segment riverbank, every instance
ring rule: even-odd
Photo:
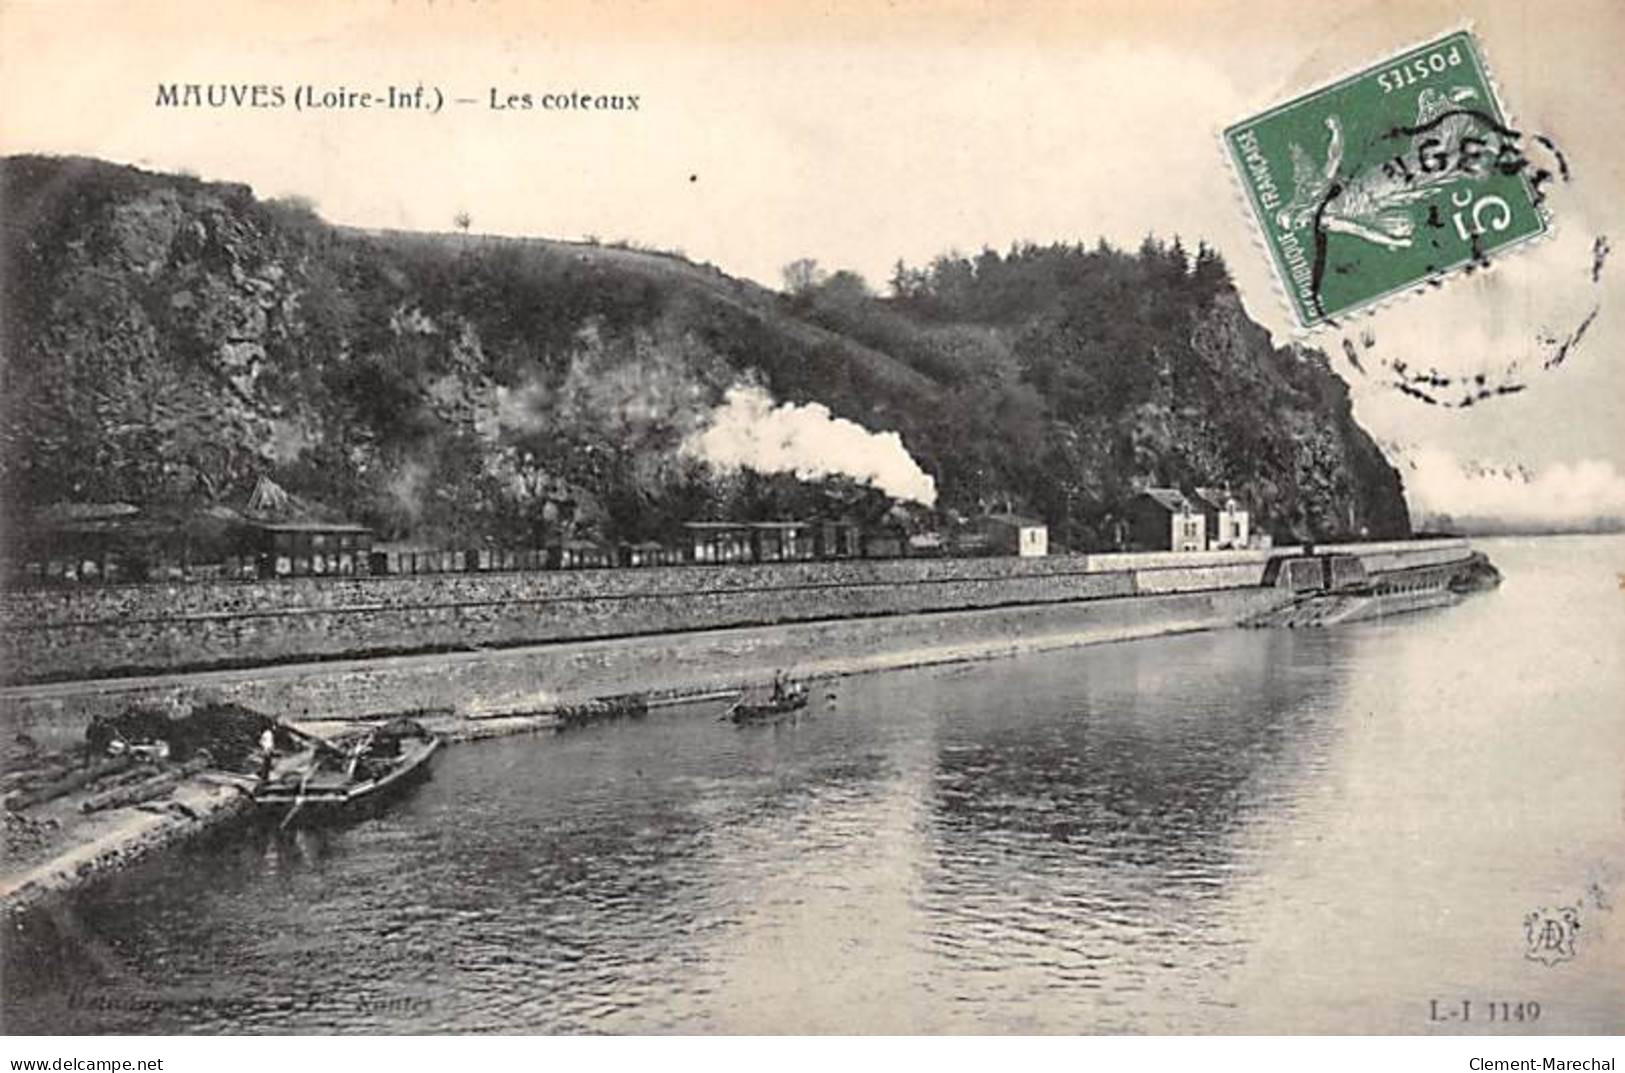
[[[183,779],[165,799],[86,814],[81,807],[98,789],[93,785],[21,812],[6,814],[7,853],[0,869],[0,915],[17,915],[90,885],[141,860],[204,836],[222,833],[233,823],[249,821],[251,800],[236,782],[203,773]],[[471,721],[444,714],[420,717],[420,721],[449,741],[458,742],[550,730],[557,726],[557,718],[548,714]],[[300,723],[300,729],[312,733],[331,733],[353,723]]]
[[[501,652],[459,653],[23,687],[4,690],[6,709],[23,732],[58,749],[76,746],[90,717],[144,704],[179,710],[204,701],[226,702],[281,715],[310,733],[331,733],[357,722],[407,712],[451,742],[554,730],[559,707],[632,692],[647,695],[655,712],[688,703],[720,705],[739,690],[765,684],[781,669],[811,681],[936,663],[952,663],[1230,626],[1284,598],[1276,590],[1257,588],[877,619],[705,631],[682,635],[542,646]],[[170,800],[84,816],[78,811],[86,793],[69,794],[28,814],[50,828],[50,839],[36,854],[9,855],[0,875],[0,912],[18,912],[82,887],[129,864],[242,818],[247,806],[243,792],[200,775],[186,781]]]
[[[1230,627],[1266,616],[1298,600],[1283,588],[1232,584],[1232,575],[1262,573],[1267,558],[1254,553],[1205,553],[1199,562],[1188,556],[1142,557],[1131,577],[1141,594],[1003,604],[1004,593],[985,588],[979,596],[996,606],[755,625],[366,659],[335,659],[218,670],[40,683],[0,689],[0,705],[10,733],[44,749],[76,749],[89,720],[143,705],[181,713],[204,703],[228,703],[275,715],[314,733],[331,732],[357,722],[410,713],[451,742],[550,730],[558,726],[557,710],[610,697],[638,695],[658,709],[696,698],[726,698],[786,671],[801,679],[817,679]],[[246,811],[243,791],[210,782],[206,775],[187,780],[168,800],[80,816],[81,795],[67,795],[46,809],[23,814],[42,837],[29,853],[9,853],[0,877],[0,910],[16,911],[83,886],[140,858],[229,823]],[[1373,547],[1369,553],[1405,570],[1449,571],[1448,563],[1469,554],[1463,543]],[[1018,596],[1039,576],[1065,586],[1052,563],[1046,573],[1012,575]],[[1404,594],[1383,599],[1386,614],[1428,601]],[[1124,564],[1112,561],[1093,577],[1122,577]],[[1181,591],[1215,579],[1224,586]],[[901,592],[899,578],[883,584]]]

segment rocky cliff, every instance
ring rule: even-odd
[[[1030,247],[905,269],[883,299],[850,273],[807,273],[784,295],[674,255],[618,246],[449,234],[366,233],[330,226],[299,201],[259,201],[248,188],[79,159],[15,157],[0,161],[0,348],[0,497],[11,520],[63,503],[129,503],[162,518],[243,503],[263,477],[324,513],[363,520],[389,535],[431,540],[648,539],[684,519],[766,517],[829,511],[878,517],[897,496],[964,513],[1009,507],[1046,516],[1063,544],[1109,547],[1124,498],[1142,483],[1229,484],[1280,536],[1403,535],[1408,525],[1398,477],[1350,415],[1347,393],[1317,351],[1277,347],[1245,315],[1216,254],[1150,242],[1135,255],[1100,247]],[[819,464],[762,450],[724,458],[705,435],[742,396],[758,403],[737,413],[824,423],[842,435],[808,434],[839,455]],[[887,467],[909,470],[904,479],[937,495],[897,490]]]

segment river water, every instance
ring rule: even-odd
[[[1625,1029],[1625,644],[1625,537],[1483,541],[1508,578],[1502,589],[1451,608],[1330,630],[1214,632],[816,683],[811,713],[790,726],[744,729],[716,721],[717,706],[668,709],[639,722],[459,746],[441,754],[434,777],[383,816],[337,830],[261,836],[165,856],[31,921],[5,944],[4,1019],[8,1032],[378,1031],[709,1032],[1615,1032]],[[1528,957],[1524,916],[1566,907],[1582,922],[1571,956],[1550,964]]]

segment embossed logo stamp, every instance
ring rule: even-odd
[[[1508,124],[1472,34],[1463,29],[1228,127],[1222,136],[1274,266],[1300,324],[1312,328],[1406,290],[1487,263],[1489,257],[1540,235],[1548,228],[1541,189],[1552,174],[1530,162],[1521,133]]]
[[[1576,944],[1580,927],[1579,911],[1577,905],[1555,908],[1540,908],[1527,913],[1523,921],[1526,944],[1525,957],[1551,966],[1572,959],[1576,952]]]

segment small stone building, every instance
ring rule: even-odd
[[[990,548],[995,554],[1015,555],[1021,557],[1042,557],[1048,554],[1048,526],[1042,521],[1014,514],[994,514],[984,518],[984,528],[988,537]]]
[[[1202,511],[1177,488],[1151,487],[1142,491],[1129,502],[1127,512],[1130,523],[1132,544],[1137,550],[1156,551],[1206,551],[1206,519]]]

